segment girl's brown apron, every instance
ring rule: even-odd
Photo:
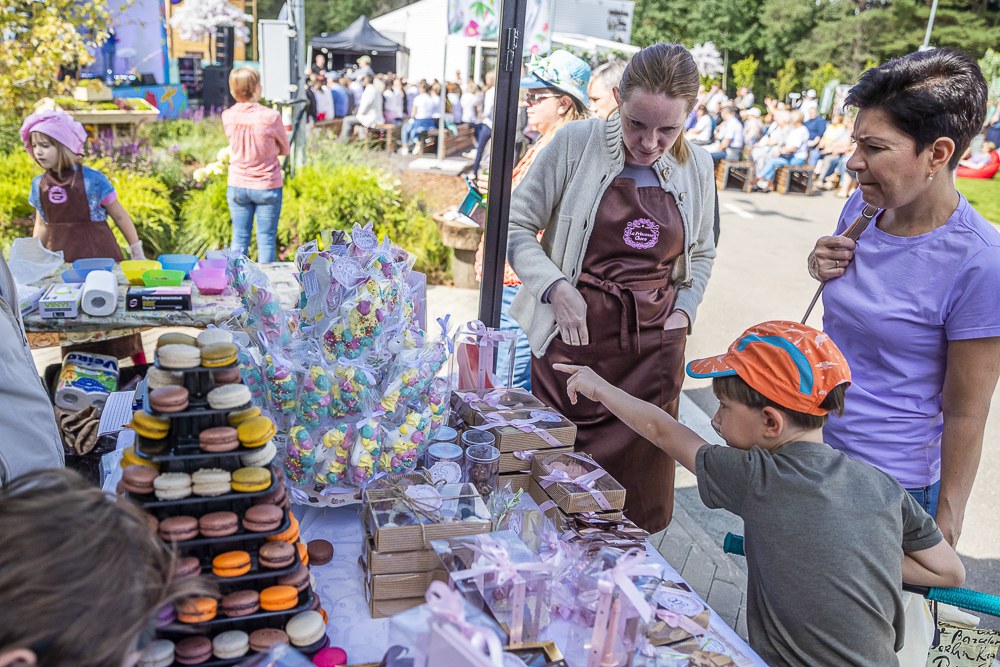
[[[66,263],[86,258],[112,258],[118,263],[124,258],[107,221],[92,221],[82,168],[78,168],[56,174],[47,170],[40,181],[39,195],[48,233],[48,248],[53,251],[63,251]],[[137,333],[123,337],[62,347],[63,355],[73,351],[105,354],[120,359],[137,355],[143,351],[141,336]]]
[[[625,516],[652,534],[667,527],[672,515],[675,460],[625,425],[601,404],[580,396],[576,405],[570,404],[566,392],[567,374],[552,370],[553,363],[588,365],[604,379],[632,395],[669,411],[674,417],[683,377],[686,328],[663,330],[663,324],[674,308],[674,291],[670,278],[675,259],[683,252],[683,224],[673,196],[657,186],[637,187],[633,179],[616,178],[606,191],[599,206],[577,286],[587,303],[588,346],[570,346],[556,336],[542,359],[532,364],[532,390],[540,400],[560,411],[578,426],[576,449],[587,453],[626,488]]]

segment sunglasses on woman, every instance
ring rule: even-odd
[[[558,93],[543,93],[539,94],[533,93],[527,93],[525,97],[525,106],[532,106],[547,98],[560,98],[565,95]]]

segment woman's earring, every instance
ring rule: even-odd
[[[928,181],[932,181],[934,177],[934,173],[932,172],[928,177]]]

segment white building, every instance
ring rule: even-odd
[[[371,25],[383,35],[409,48],[408,72],[398,72],[411,80],[446,78],[453,81],[456,71],[460,71],[464,82],[471,76],[481,82],[482,74],[496,66],[497,41],[457,35],[447,36],[448,0],[421,0],[410,5],[370,20]],[[553,48],[564,45],[591,50],[608,48],[632,53],[639,49],[630,45],[634,4],[633,0],[550,0]],[[447,63],[443,60],[447,49]]]

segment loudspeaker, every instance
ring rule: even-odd
[[[221,66],[225,67],[232,68],[234,63],[235,38],[234,27],[229,26],[217,27],[215,36],[216,46],[216,60]]]
[[[212,110],[221,111],[235,104],[229,88],[229,77],[232,67],[208,66],[203,69],[203,107],[211,112]]]

